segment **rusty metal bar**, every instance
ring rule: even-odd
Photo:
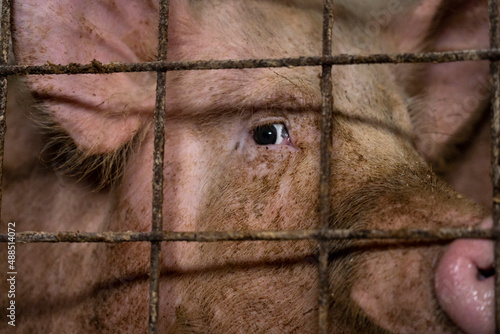
[[[0,66],[0,76],[10,75],[63,74],[100,74],[124,72],[147,72],[151,71],[164,72],[169,71],[192,70],[238,69],[249,68],[301,67],[310,66],[335,65],[380,64],[415,63],[439,63],[465,61],[474,61],[485,60],[496,61],[500,60],[500,49],[472,50],[445,52],[413,53],[397,54],[351,55],[346,54],[321,56],[269,59],[216,60],[173,62],[162,61],[137,63],[109,63],[105,64],[95,60],[88,64],[80,64],[72,63],[65,65],[54,64],[50,63],[45,65],[20,65]]]
[[[492,140],[491,147],[491,163],[492,173],[493,195],[493,232],[500,232],[500,138],[500,78],[499,65],[498,61],[494,62],[490,62],[490,72],[492,87],[492,95],[491,106],[492,110],[491,123],[491,136]],[[500,266],[500,241],[497,237],[494,241],[494,258],[496,271],[495,278],[495,319],[496,333],[499,333],[500,329],[500,277],[498,269]],[[498,0],[489,0],[490,29],[490,48],[499,48],[499,43],[498,39],[499,35],[499,31]]]
[[[330,206],[330,159],[332,148],[332,122],[333,116],[332,73],[332,65],[322,64],[321,84],[322,105],[321,118],[321,130],[320,153],[321,157],[320,166],[320,192],[319,197],[320,212],[319,216],[321,229],[319,239],[318,273],[319,277],[318,315],[319,331],[320,334],[328,334],[329,290],[328,262],[329,252],[329,243],[324,237],[329,228]],[[333,11],[333,0],[324,0],[322,47],[322,56],[327,57],[332,55]]]
[[[166,73],[158,70],[157,77],[155,121],[154,144],[153,186],[152,211],[152,233],[162,232],[163,224],[163,179],[165,128],[166,92]],[[159,297],[160,264],[161,246],[161,241],[151,241],[150,283],[149,320],[148,333],[153,334],[158,333]],[[167,61],[168,24],[169,0],[159,0],[158,46],[158,61]]]
[[[6,122],[7,94],[7,76],[0,76],[0,220],[1,222],[2,192],[3,168],[4,146],[6,133],[7,129]],[[10,18],[11,0],[2,0],[2,9],[0,27],[0,53],[1,51],[0,60],[0,65],[7,65],[8,63],[10,39]]]
[[[180,232],[161,231],[157,232],[136,232],[132,231],[120,232],[58,232],[54,233],[29,231],[16,233],[16,243],[57,243],[61,242],[82,243],[108,243],[166,241],[175,242],[209,242],[232,241],[281,241],[314,239],[319,240],[366,239],[391,239],[403,241],[447,241],[460,238],[475,239],[493,239],[495,235],[492,229],[462,228],[442,228],[438,229],[410,229],[388,230],[363,230],[341,229],[324,231],[320,230],[259,231],[214,231]],[[8,241],[8,234],[0,234],[0,243]]]

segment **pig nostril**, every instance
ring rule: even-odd
[[[486,280],[486,279],[495,275],[495,271],[494,267],[489,267],[484,269],[478,268],[477,279],[480,281]]]
[[[489,240],[479,240],[463,239],[452,242],[444,253],[437,268],[435,275],[435,285],[438,301],[443,310],[457,325],[463,332],[470,334],[480,333],[485,334],[495,333],[494,298],[494,277],[495,273],[494,258],[494,243]],[[482,222],[480,227],[487,228],[492,226],[491,217]]]

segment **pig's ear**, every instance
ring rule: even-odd
[[[151,61],[156,59],[157,41],[158,9],[154,1],[106,0],[102,1],[58,0],[25,0],[14,2],[13,15],[14,32],[13,37],[16,62],[20,64],[48,64],[89,63],[95,59],[101,62],[128,62]],[[145,73],[125,74],[121,73],[107,75],[63,75],[29,76],[27,80],[30,89],[47,115],[70,135],[79,149],[89,154],[100,154],[114,151],[132,139],[148,121],[154,109],[156,73]]]
[[[417,148],[428,160],[437,166],[441,165],[443,157],[458,144],[468,140],[473,127],[480,118],[488,103],[489,92],[488,81],[488,62],[461,62],[440,64],[410,65],[403,65],[400,79],[406,87],[413,99],[411,114],[417,135]],[[489,47],[488,34],[488,14],[486,1],[470,0],[423,0],[418,2],[403,14],[395,18],[391,35],[395,36],[399,52],[449,51],[475,49],[484,49]]]

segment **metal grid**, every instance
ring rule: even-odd
[[[486,238],[495,240],[495,268],[500,268],[500,66],[498,0],[488,0],[490,16],[490,49],[449,52],[435,52],[416,54],[381,54],[365,56],[351,55],[332,55],[333,0],[324,0],[323,31],[323,45],[322,56],[272,59],[174,62],[167,62],[167,53],[169,0],[160,0],[158,61],[143,63],[119,63],[105,64],[95,61],[88,64],[72,64],[62,65],[50,64],[38,66],[8,65],[10,33],[11,0],[2,0],[0,48],[0,209],[1,207],[2,171],[6,122],[7,75],[49,74],[76,74],[157,71],[157,83],[155,121],[152,231],[148,232],[104,232],[100,233],[78,232],[47,233],[43,232],[16,232],[16,241],[22,243],[46,242],[50,243],[67,242],[85,243],[90,242],[112,243],[127,242],[151,242],[150,278],[149,333],[158,333],[159,295],[159,263],[161,242],[185,241],[202,242],[227,241],[272,240],[277,241],[315,239],[319,245],[318,272],[319,276],[318,317],[320,333],[328,333],[328,241],[343,239],[398,239],[419,241],[426,240],[450,240],[458,238]],[[331,150],[333,101],[331,70],[334,65],[398,63],[437,63],[472,60],[490,60],[490,79],[494,87],[491,101],[492,111],[491,145],[493,196],[493,216],[494,224],[492,230],[481,230],[470,228],[371,230],[328,229],[330,187],[330,169],[329,158]],[[287,67],[290,66],[322,66],[321,78],[322,112],[320,152],[321,156],[320,175],[320,217],[321,226],[319,230],[269,231],[187,232],[169,232],[162,229],[163,176],[166,75],[166,71],[191,70]],[[500,330],[500,298],[496,298],[496,328]],[[495,276],[495,295],[500,297],[500,274]],[[0,234],[0,242],[8,242],[8,234]]]

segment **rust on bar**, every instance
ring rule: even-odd
[[[6,121],[7,95],[7,76],[0,76],[0,218],[1,220],[2,192],[3,168],[4,147],[7,128]],[[8,63],[10,36],[10,16],[11,0],[2,0],[2,9],[0,27],[0,49],[1,47],[0,65],[7,65]]]
[[[157,77],[155,119],[153,167],[152,214],[152,232],[160,232],[162,229],[163,215],[162,211],[163,203],[163,176],[164,154],[164,146],[165,138],[164,133],[166,101],[166,73],[162,71],[157,71]],[[159,333],[158,332],[160,263],[161,241],[151,241],[150,282],[149,320],[148,333],[153,334]],[[167,61],[168,23],[169,0],[159,0],[158,46],[158,61]]]
[[[329,243],[324,237],[329,228],[330,206],[330,159],[332,143],[332,121],[333,115],[332,74],[332,65],[326,64],[322,64],[321,86],[322,106],[321,118],[320,167],[320,188],[319,211],[321,230],[319,241],[318,272],[319,278],[318,315],[319,333],[324,334],[328,333],[328,312],[330,303],[329,296],[328,260],[329,254]],[[333,13],[333,0],[324,0],[322,48],[322,54],[324,58],[332,55]]]
[[[1,52],[0,65],[4,66],[8,64],[9,50],[9,46],[11,35],[10,19],[11,17],[11,0],[2,0],[2,9],[0,27],[1,30],[0,41]]]
[[[88,64],[82,64],[72,63],[64,65],[49,63],[45,65],[0,65],[0,76],[11,75],[35,75],[54,74],[59,75],[66,74],[105,74],[123,72],[146,72],[155,71],[160,72],[190,70],[240,69],[249,68],[303,67],[307,66],[338,65],[383,64],[412,63],[438,63],[486,60],[495,61],[500,60],[500,50],[496,48],[492,50],[471,50],[444,52],[389,54],[355,55],[342,54],[338,55],[267,59],[210,60],[177,62],[158,61],[154,62],[132,63],[101,63],[97,59]]]
[[[179,232],[164,231],[154,232],[137,232],[133,231],[115,232],[58,232],[54,233],[33,231],[16,232],[16,243],[58,243],[62,242],[81,243],[110,243],[163,241],[180,242],[210,242],[233,241],[278,241],[301,240],[324,240],[328,241],[350,239],[380,239],[391,239],[410,242],[425,241],[448,241],[460,238],[477,239],[493,239],[495,235],[492,229],[462,228],[416,229],[404,229],[395,230],[363,230],[345,229],[329,230],[325,231],[319,230],[259,231],[213,231]],[[0,243],[8,242],[8,234],[0,234]]]
[[[491,146],[491,162],[492,174],[493,196],[494,199],[498,198],[500,194],[500,102],[500,79],[499,64],[497,60],[490,63],[490,72],[492,88],[493,90],[491,104],[491,137],[492,141]],[[496,268],[495,281],[495,318],[496,332],[498,333],[500,329],[500,294],[500,275],[498,275],[498,268],[500,268],[500,239],[497,238],[500,234],[500,202],[493,200],[493,231],[497,237],[494,240],[494,268]],[[489,0],[490,30],[489,28],[490,48],[494,49],[498,48],[498,38],[499,34],[498,0]]]

